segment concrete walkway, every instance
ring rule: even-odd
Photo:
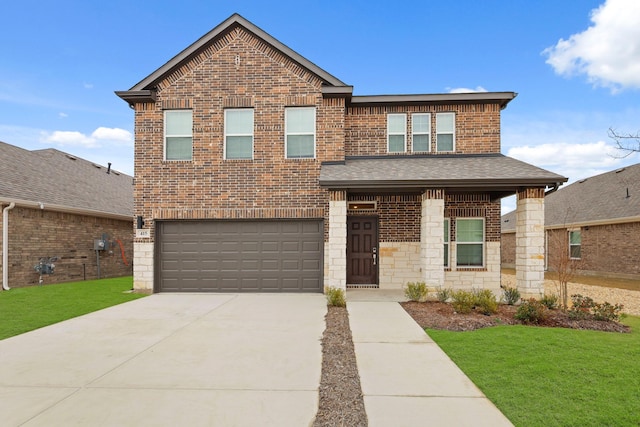
[[[370,427],[385,426],[401,427],[406,426],[474,426],[513,426],[509,421],[486,397],[415,322],[396,301],[404,300],[399,292],[377,292],[369,290],[348,290],[347,295],[349,317],[366,410]]]
[[[263,294],[157,294],[0,341],[0,425],[8,426],[309,426],[318,408],[318,391],[321,372],[321,337],[325,327],[326,300],[323,295]]]

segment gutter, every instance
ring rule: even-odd
[[[16,204],[14,206],[31,208],[52,211],[82,215],[123,220],[133,220],[132,215],[125,215],[113,212],[108,212],[83,208],[78,208],[56,204],[45,204],[42,202],[31,201],[19,199],[0,197],[0,204]]]
[[[11,202],[8,206],[3,209],[2,232],[3,233],[2,240],[2,274],[3,278],[2,285],[2,289],[6,291],[10,290],[8,283],[8,254],[9,250],[8,239],[8,215],[9,211],[15,207],[15,202]]]

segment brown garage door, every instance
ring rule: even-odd
[[[156,290],[170,292],[322,292],[323,255],[323,226],[321,220],[239,221],[221,221],[159,221],[157,231],[157,245]]]

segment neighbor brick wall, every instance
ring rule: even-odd
[[[39,274],[33,269],[41,257],[51,257],[56,256],[60,258],[55,264],[55,274],[43,276],[43,283],[48,284],[97,278],[97,257],[93,249],[94,239],[98,239],[107,233],[109,242],[121,241],[125,250],[125,257],[129,265],[125,265],[118,243],[108,250],[101,252],[100,267],[102,278],[132,275],[133,248],[132,222],[112,219],[19,207],[9,210],[9,286],[14,288],[38,284]]]
[[[243,29],[236,27],[189,63],[159,84],[157,103],[136,104],[135,185],[135,213],[145,218],[145,228],[152,228],[154,215],[164,214],[170,219],[197,209],[201,218],[224,217],[227,210],[245,210],[248,216],[260,209],[262,218],[274,207],[289,209],[303,217],[317,214],[319,208],[326,215],[328,192],[317,185],[321,162],[344,159],[344,98],[322,98],[320,80]],[[284,130],[284,111],[287,106],[316,106],[316,159],[285,159]],[[224,107],[248,106],[254,108],[254,160],[224,160]],[[163,108],[190,107],[193,111],[193,161],[163,161]]]
[[[516,239],[515,231],[511,233],[501,233],[501,263],[503,267],[508,268],[515,268]]]
[[[397,154],[410,154],[412,150],[411,131],[412,133],[411,113],[431,113],[431,152],[435,154],[436,118],[436,113],[445,112],[455,112],[455,146],[457,154],[500,153],[500,108],[498,104],[469,104],[457,105],[446,105],[392,106],[356,106],[347,108],[347,114],[345,122],[345,148],[347,156],[354,156],[387,155],[387,113],[407,113],[407,153]]]

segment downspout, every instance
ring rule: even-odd
[[[3,209],[3,214],[2,233],[3,231],[2,242],[3,247],[2,254],[2,272],[3,278],[2,285],[2,289],[6,291],[10,290],[8,283],[8,242],[8,211],[15,207],[15,202],[11,202],[8,206]]]

